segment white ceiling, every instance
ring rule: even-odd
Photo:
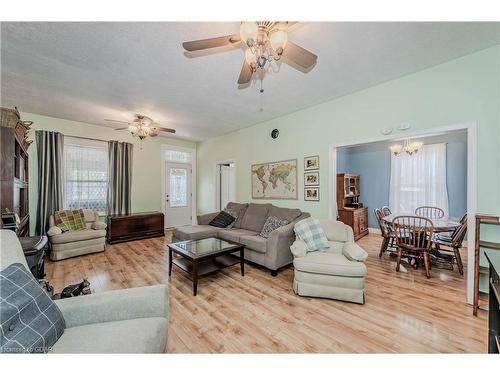
[[[104,117],[129,121],[134,113],[145,113],[163,125],[177,129],[177,137],[195,140],[201,140],[239,129],[307,107],[471,53],[500,43],[499,23],[300,23],[290,35],[290,40],[317,54],[319,58],[316,66],[305,74],[285,64],[281,65],[280,72],[264,78],[264,94],[259,93],[260,83],[240,90],[236,83],[243,60],[243,50],[239,47],[227,47],[199,57],[186,57],[180,44],[185,41],[238,33],[239,23],[6,23],[1,24],[1,106],[17,106],[22,111],[107,126]]]

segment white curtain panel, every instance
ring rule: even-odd
[[[64,148],[64,178],[65,182],[64,187],[64,209],[78,209],[82,208],[91,209],[101,213],[105,213],[107,204],[108,170],[108,146],[106,142],[95,141],[70,137],[66,137]]]
[[[448,215],[448,197],[446,179],[446,143],[426,145],[416,154],[410,155],[404,152],[398,155],[391,154],[391,175],[389,204],[392,211],[396,213],[413,213],[416,208],[420,206],[431,206],[438,207],[444,210],[446,218]]]

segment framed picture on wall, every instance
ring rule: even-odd
[[[312,172],[305,172],[304,175],[304,186],[318,186],[319,184],[319,171],[314,171]]]
[[[317,155],[315,156],[305,157],[304,160],[304,171],[312,170],[316,170],[319,169],[319,156]]]
[[[319,193],[319,187],[308,187],[304,188],[304,200],[307,201],[318,201],[320,200]]]

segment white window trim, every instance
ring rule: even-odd
[[[165,155],[165,150],[176,151],[189,152],[192,154],[191,163],[175,162],[181,164],[190,164],[192,169],[191,178],[191,192],[192,222],[193,226],[197,224],[197,198],[196,183],[197,179],[196,174],[197,157],[196,152],[196,148],[192,148],[177,146],[166,144],[162,144],[161,151],[161,194],[160,198],[161,204],[161,210],[164,214],[165,210],[165,200],[166,190],[165,181],[166,175],[165,166],[167,161]]]

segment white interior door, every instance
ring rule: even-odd
[[[221,210],[227,206],[227,203],[235,200],[235,171],[234,164],[230,163],[225,164],[219,164],[219,200],[218,198],[219,203],[218,208]]]
[[[189,164],[168,162],[166,163],[165,200],[165,227],[169,228],[190,225],[192,221],[192,190],[191,165]]]

